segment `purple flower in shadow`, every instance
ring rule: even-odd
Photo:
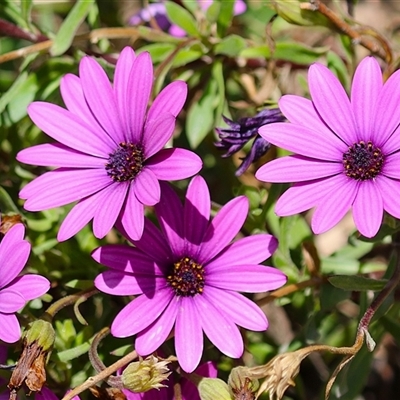
[[[134,242],[125,231],[124,235],[136,246],[114,245],[103,246],[94,251],[92,256],[98,262],[110,268],[96,277],[95,286],[101,291],[114,295],[136,295],[137,297],[122,309],[112,323],[111,332],[116,338],[137,335],[135,347],[140,355],[148,355],[157,349],[167,338],[174,327],[175,333],[175,347],[180,366],[187,372],[192,372],[200,362],[203,350],[203,332],[219,350],[230,357],[237,358],[243,354],[243,340],[237,325],[251,330],[262,331],[268,328],[266,316],[257,305],[238,292],[256,293],[273,290],[285,284],[287,278],[280,270],[258,264],[271,256],[277,247],[277,240],[269,234],[258,234],[232,242],[245,222],[249,208],[249,202],[245,196],[236,197],[222,208],[210,222],[210,194],[204,179],[199,176],[193,178],[188,188],[184,205],[168,184],[163,184],[161,200],[155,207],[160,231],[147,218],[142,239]]]
[[[79,64],[79,77],[68,73],[61,82],[61,93],[67,109],[46,102],[33,102],[28,109],[29,115],[35,124],[59,143],[37,145],[18,152],[17,159],[21,162],[35,165],[60,167],[33,180],[21,190],[20,197],[26,200],[24,207],[29,211],[39,211],[61,206],[78,201],[64,220],[58,233],[58,241],[66,240],[74,235],[93,219],[93,229],[95,237],[102,238],[107,234],[119,218],[131,238],[138,239],[142,236],[144,221],[144,207],[156,204],[160,198],[160,180],[178,180],[192,176],[201,169],[202,163],[199,157],[191,151],[178,148],[163,148],[173,135],[176,118],[186,101],[187,85],[182,81],[175,81],[164,88],[147,110],[154,80],[152,63],[149,53],[145,52],[137,56],[131,48],[125,47],[117,61],[113,87],[101,65],[90,57],[84,57]]]

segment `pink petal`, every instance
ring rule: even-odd
[[[155,292],[154,296],[150,299],[144,294],[138,297],[132,301],[119,312],[112,323],[111,330],[112,335],[116,337],[126,337],[134,335],[151,325],[164,311],[174,296],[174,293],[169,287]]]
[[[180,298],[174,297],[159,318],[151,325],[139,333],[138,334],[135,343],[135,348],[139,354],[144,355],[150,354],[158,348],[164,343],[171,332],[176,320],[177,315],[180,303]]]
[[[116,101],[114,95],[112,87],[106,73],[97,61],[90,57],[86,56],[80,61],[79,68],[79,75],[81,79],[84,95],[90,109],[95,117],[108,135],[114,140],[116,144],[124,140],[124,135],[122,126],[117,109]]]
[[[374,144],[379,147],[381,147],[385,154],[389,154],[399,149],[399,133],[393,134],[400,122],[400,109],[398,105],[400,102],[400,92],[398,89],[400,85],[400,71],[395,71],[385,83],[376,102],[375,112],[371,117],[373,120],[373,134]]]
[[[197,310],[197,314],[200,319],[203,330],[206,335],[215,346],[223,353],[229,357],[238,358],[243,354],[244,347],[242,337],[238,328],[232,321],[223,314],[211,303],[204,297],[200,295],[195,297],[195,305]]]
[[[155,275],[162,276],[164,275],[164,271],[159,267],[152,257],[147,255],[139,249],[131,246],[123,245],[106,245],[98,248],[92,252],[92,258],[101,264],[120,272],[133,273],[147,274],[151,276]]]
[[[14,290],[19,292],[24,297],[25,301],[33,300],[41,296],[47,292],[50,288],[50,282],[44,277],[39,275],[31,274],[25,274],[14,279],[10,287]]]
[[[114,77],[114,94],[117,104],[120,120],[123,127],[123,135],[119,140],[119,142],[127,142],[131,139],[128,135],[129,129],[129,122],[131,110],[128,109],[128,101],[127,97],[129,77],[131,72],[136,55],[132,48],[126,46],[121,52],[116,65]]]
[[[130,120],[129,124],[130,128],[129,134],[132,142],[139,143],[142,141],[142,136],[146,112],[152,88],[153,80],[153,68],[151,59],[148,52],[143,52],[135,59],[131,71],[128,84],[125,110],[129,110]]]
[[[210,304],[216,304],[218,308],[226,318],[231,320],[236,324],[250,330],[257,331],[265,331],[268,327],[268,322],[266,317],[262,310],[255,303],[238,293],[231,291],[218,289],[207,285],[207,288],[202,295]]]
[[[251,293],[255,293],[274,290],[284,285],[287,281],[287,277],[279,270],[275,268],[259,265],[245,265],[225,266],[210,270],[206,269],[207,273],[206,278],[206,285],[222,289]]]
[[[349,99],[342,85],[333,73],[327,68],[320,64],[314,64],[309,67],[308,80],[309,88],[313,103],[322,119],[332,130],[337,135],[348,145],[352,145],[357,139],[357,129]]]
[[[374,181],[367,180],[367,181],[360,182],[356,197],[353,204],[353,218],[357,228],[361,234],[367,237],[372,237],[376,235],[382,223],[383,217],[383,200],[379,188]]]
[[[179,198],[169,184],[162,182],[161,187],[161,198],[159,203],[155,207],[158,220],[162,231],[167,239],[168,237],[168,242],[173,254],[177,257],[181,257],[185,255],[185,246],[183,222],[183,207]]]
[[[108,294],[121,296],[134,295],[138,295],[144,293],[154,295],[155,291],[167,288],[166,281],[164,277],[161,278],[147,274],[135,273],[135,275],[130,275],[125,273],[117,272],[113,270],[107,270],[98,275],[95,279],[94,283],[96,288],[101,291]]]
[[[46,387],[42,387],[41,391],[35,393],[35,400],[58,400],[58,398],[51,390]],[[78,399],[73,399],[75,400],[79,400],[79,398],[77,395]]]
[[[133,183],[134,192],[139,202],[145,205],[152,206],[156,204],[160,201],[160,195],[161,195],[159,182],[154,173],[148,168],[144,168],[136,177]]]
[[[382,174],[388,177],[396,179],[400,179],[400,153],[394,153],[389,156],[384,160],[383,167],[381,173]]]
[[[25,299],[22,294],[14,290],[8,288],[0,290],[0,313],[6,313],[8,314],[17,312],[20,309],[24,307],[25,303]]]
[[[143,204],[138,201],[135,195],[133,186],[131,183],[124,208],[121,214],[121,223],[126,233],[131,240],[139,240],[143,233],[144,221],[144,208]]]
[[[83,92],[81,79],[75,75],[71,74],[67,74],[61,79],[60,88],[61,94],[64,102],[68,110],[73,114],[77,116],[89,126],[92,128],[92,131],[99,131],[103,135],[107,134],[97,120],[90,109],[86,100]]]
[[[249,203],[247,198],[243,196],[239,196],[229,202],[221,208],[209,225],[203,239],[203,242],[199,250],[197,260],[201,265],[209,261],[228,245],[235,237],[243,225],[246,219],[249,207]]]
[[[181,297],[180,306],[178,310],[175,328],[175,347],[180,366],[185,372],[190,373],[195,370],[199,363],[202,355],[204,343],[203,342],[203,333],[197,308],[194,303],[194,298],[188,297]]]
[[[388,139],[380,148],[385,156],[390,155],[390,157],[396,153],[400,148],[400,127],[397,127],[394,131],[393,133]],[[375,140],[377,143],[382,142],[381,138]]]
[[[79,152],[59,144],[44,144],[30,147],[21,151],[17,155],[17,160],[23,163],[40,166],[47,166],[83,168],[103,168],[108,161],[104,158],[96,157]]]
[[[320,132],[323,136],[328,137],[332,136],[332,131],[330,129],[324,122],[316,110],[312,101],[303,97],[295,95],[283,95],[279,101],[279,107],[284,115],[290,122],[307,128],[311,128],[315,131]],[[343,147],[338,140],[337,144],[341,147]]]
[[[255,234],[257,235],[248,236],[238,240],[227,246],[217,257],[207,264],[207,271],[210,271],[221,266],[232,265],[230,266],[245,264],[257,264],[262,262],[268,258],[274,253],[278,246],[278,242],[276,238],[268,234]]]
[[[200,171],[203,165],[200,157],[191,151],[185,149],[175,148],[170,148],[161,150],[151,158],[147,160],[145,165],[150,168],[155,175],[160,180],[178,180],[187,178],[194,175]]]
[[[102,130],[96,130],[82,119],[68,111],[54,104],[41,102],[33,102],[28,107],[28,114],[35,124],[49,136],[64,145],[82,152],[96,156],[108,158],[108,154],[113,152],[116,147],[115,142]]]
[[[344,175],[336,175],[335,184],[332,190],[331,190],[318,200],[317,206],[312,218],[311,226],[314,233],[322,233],[330,229],[342,219],[349,210],[357,194],[359,184],[354,180]]]
[[[184,236],[186,239],[186,252],[188,256],[194,257],[197,253],[208,225],[210,217],[210,212],[211,206],[209,189],[204,179],[200,176],[196,176],[191,181],[187,189],[186,198],[184,208]]]
[[[150,120],[146,125],[144,130],[143,139],[143,145],[145,149],[145,155],[146,159],[151,157],[164,147],[166,143],[170,140],[173,134],[175,127],[175,118],[172,114],[164,112],[158,116],[158,118]]]
[[[22,224],[15,224],[7,233],[3,238],[0,244],[0,266],[1,270],[0,277],[0,288],[4,287],[8,284],[21,272],[25,265],[29,256],[31,246],[27,241],[23,240],[25,229]]]
[[[357,68],[354,75],[351,91],[351,104],[357,127],[357,141],[363,140],[368,141],[372,139],[375,135],[374,117],[376,106],[376,102],[383,85],[382,78],[382,73],[378,62],[372,57],[366,57],[361,62]]]
[[[298,124],[284,123],[273,123],[261,127],[258,132],[265,139],[275,145],[301,155],[319,160],[334,161],[338,162],[342,160],[343,154],[347,149],[346,145],[342,142],[333,133],[328,136],[323,132],[314,130],[314,126],[310,127],[304,127]]]
[[[343,172],[343,164],[340,162],[326,162],[294,155],[295,156],[288,156],[273,160],[262,166],[258,170],[255,175],[258,180],[274,183],[283,183],[305,181],[323,178],[338,174]]]
[[[7,343],[15,343],[20,339],[21,335],[21,331],[19,323],[17,317],[13,314],[4,314],[0,312],[0,339]]]
[[[383,206],[385,210],[390,214],[396,218],[400,218],[400,181],[388,178],[381,175],[375,179],[375,183],[379,189],[383,202]]]
[[[147,117],[147,121],[157,118],[160,114],[166,112],[171,113],[175,118],[179,114],[186,100],[187,94],[187,86],[186,82],[182,81],[174,81],[165,87],[158,95],[151,106]]]
[[[93,194],[102,189],[112,184],[112,181],[106,173],[105,169],[58,169],[46,173],[37,178],[24,187],[20,193],[20,197],[28,200],[24,203],[24,208],[29,211],[40,211],[65,205]]]
[[[120,213],[126,197],[130,185],[127,181],[123,183],[115,183],[102,190],[98,205],[94,213],[93,224],[93,230],[94,236],[100,239],[104,238],[114,225]]]

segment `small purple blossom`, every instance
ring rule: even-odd
[[[50,284],[48,280],[40,275],[30,274],[19,276],[27,261],[30,253],[31,245],[24,239],[25,227],[21,224],[16,224],[6,233],[0,244],[0,340],[9,343],[13,343],[19,340],[21,336],[21,331],[19,323],[15,313],[24,307],[27,302],[43,295],[49,290]]]
[[[167,338],[174,327],[175,333],[175,348],[180,365],[186,372],[191,372],[198,366],[203,350],[203,332],[219,350],[230,357],[237,358],[243,354],[243,340],[237,325],[256,331],[267,330],[268,322],[265,315],[257,305],[238,292],[256,293],[275,289],[286,283],[286,277],[280,270],[258,264],[268,258],[277,247],[277,240],[269,234],[260,234],[240,239],[232,243],[245,221],[250,206],[245,196],[236,197],[223,207],[210,222],[210,195],[205,180],[197,175],[191,182],[188,188],[184,206],[168,184],[162,184],[161,200],[155,207],[161,230],[157,229],[150,220],[146,219],[143,236],[140,241],[133,241],[125,231],[124,235],[134,243],[135,247],[124,245],[114,245],[102,246],[92,253],[94,260],[110,268],[95,278],[95,286],[103,292],[119,296],[134,295],[138,296],[120,311],[112,323],[111,332],[116,338],[137,335],[135,347],[140,355],[148,355],[157,349]]]
[[[349,209],[352,209],[355,224],[360,233],[367,237],[373,237],[381,226],[384,210],[395,217],[400,219],[400,90],[400,71],[395,72],[383,85],[381,70],[378,63],[373,57],[367,57],[360,64],[355,73],[352,85],[350,99],[334,74],[321,64],[315,64],[310,67],[308,76],[309,88],[312,100],[292,95],[283,96],[279,102],[279,106],[290,123],[277,123],[264,126],[258,131],[264,139],[296,154],[272,161],[263,166],[257,171],[256,176],[259,180],[269,182],[298,182],[282,195],[276,205],[275,211],[280,216],[292,215],[316,207],[311,224],[312,230],[316,233],[321,233],[330,229],[342,219]]]
[[[59,143],[37,145],[18,152],[17,159],[21,162],[35,165],[60,167],[37,178],[21,190],[20,197],[26,200],[24,207],[29,211],[39,211],[61,206],[79,200],[64,220],[58,233],[58,241],[66,240],[74,235],[93,219],[93,230],[96,237],[101,238],[108,234],[118,218],[132,239],[140,239],[143,230],[145,205],[152,206],[160,200],[160,180],[178,180],[194,175],[201,169],[202,163],[199,157],[191,151],[178,148],[162,149],[172,136],[175,126],[175,121],[186,100],[187,86],[184,81],[175,81],[163,89],[147,111],[153,84],[153,67],[149,53],[145,52],[137,56],[131,48],[125,47],[117,61],[113,87],[103,69],[92,57],[84,57],[79,64],[79,77],[68,73],[61,82],[61,93],[67,109],[49,103],[35,102],[28,107],[28,114],[36,125]]]
[[[172,374],[165,383],[169,387],[162,388],[159,390],[153,389],[147,392],[141,393],[133,393],[125,389],[122,390],[128,400],[177,400],[174,394],[174,382]],[[181,398],[178,400],[201,400],[197,387],[186,378],[182,378],[180,382],[181,388]],[[213,362],[208,362],[199,366],[194,372],[194,373],[203,377],[213,378],[217,378],[217,370]]]
[[[236,176],[240,176],[247,170],[251,163],[255,162],[268,151],[270,147],[270,143],[258,135],[258,129],[265,124],[284,121],[285,119],[278,108],[272,109],[265,109],[256,114],[254,117],[247,117],[241,118],[236,122],[223,116],[224,121],[230,127],[226,128],[215,128],[221,141],[214,143],[216,147],[223,149],[227,151],[222,157],[229,157],[240,150],[251,139],[255,138],[250,151],[243,159],[242,163],[235,173]]]

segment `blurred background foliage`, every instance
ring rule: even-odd
[[[207,180],[216,209],[236,195],[245,194],[250,200],[251,210],[242,234],[267,231],[279,238],[279,249],[269,262],[289,275],[289,283],[310,282],[263,306],[271,323],[267,333],[244,332],[247,349],[241,361],[231,360],[216,353],[208,342],[204,358],[217,360],[223,379],[236,364],[256,365],[264,363],[280,352],[298,349],[312,343],[323,343],[337,346],[352,345],[357,323],[376,291],[382,288],[382,281],[356,281],[354,275],[386,280],[390,275],[390,235],[399,228],[392,220],[382,229],[379,244],[356,235],[350,217],[325,235],[313,237],[308,224],[309,214],[279,218],[273,212],[275,200],[285,188],[279,185],[270,187],[254,179],[255,165],[239,178],[234,174],[249,145],[232,158],[224,159],[214,145],[217,140],[214,128],[224,126],[222,114],[237,121],[240,117],[255,115],[263,106],[276,104],[282,94],[291,93],[308,96],[306,71],[312,62],[321,62],[328,66],[348,90],[354,69],[363,56],[375,52],[386,75],[397,68],[399,43],[398,4],[389,2],[327,3],[342,23],[359,33],[358,39],[341,30],[337,22],[316,11],[301,9],[301,2],[282,0],[248,0],[245,13],[234,16],[234,1],[216,1],[204,11],[195,0],[165,1],[167,18],[186,32],[182,37],[173,36],[160,29],[155,20],[132,26],[129,21],[147,5],[142,1],[96,0],[59,1],[43,0],[0,0],[0,207],[2,212],[22,214],[33,249],[27,271],[40,273],[52,281],[52,289],[42,299],[31,302],[21,314],[23,324],[40,315],[50,302],[89,287],[100,268],[90,257],[90,252],[100,244],[121,242],[121,236],[114,230],[103,240],[95,239],[88,226],[67,242],[57,243],[56,234],[70,206],[37,213],[25,212],[18,197],[19,188],[47,169],[19,164],[14,157],[19,150],[49,140],[28,118],[26,108],[34,99],[63,105],[59,90],[60,78],[67,73],[77,74],[79,61],[85,55],[96,57],[112,78],[119,51],[126,45],[132,46],[136,52],[149,51],[154,63],[155,73],[154,96],[168,83],[177,79],[187,81],[189,88],[188,100],[178,119],[173,145],[194,149],[205,162],[202,174]],[[399,392],[400,354],[397,347],[400,335],[398,294],[396,291],[382,308],[370,331],[378,345],[373,354],[364,348],[340,375],[331,395],[331,399],[396,399]],[[48,385],[60,398],[69,387],[77,386],[93,373],[87,354],[93,335],[109,323],[127,300],[98,294],[79,307],[88,325],[81,325],[70,306],[55,316],[56,344],[48,366]],[[288,390],[285,399],[322,399],[325,383],[341,358],[330,354],[314,354],[303,362],[295,387]],[[109,337],[101,346],[101,355],[107,365],[132,348],[132,339],[113,339]],[[283,150],[272,149],[257,165],[283,155]],[[10,348],[9,362],[15,361],[18,355]],[[179,190],[185,189],[187,181],[175,183]]]

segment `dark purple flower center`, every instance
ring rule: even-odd
[[[202,293],[205,284],[204,279],[204,267],[187,257],[184,257],[174,264],[169,275],[166,277],[169,284],[175,291],[176,295],[181,296],[194,296]]]
[[[375,178],[381,172],[384,161],[384,156],[381,150],[370,141],[367,142],[361,141],[360,142],[353,144],[343,156],[343,165],[347,176],[356,180],[367,180]]]
[[[140,172],[143,166],[144,158],[142,146],[134,144],[122,142],[114,152],[110,154],[107,164],[105,166],[107,173],[114,182],[123,182],[133,180]]]

